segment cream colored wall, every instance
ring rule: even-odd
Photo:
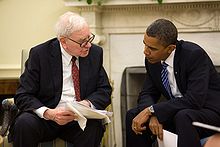
[[[28,49],[34,46],[55,36],[54,30],[54,25],[58,17],[62,14],[67,11],[71,11],[71,8],[64,6],[64,0],[0,0],[0,78],[13,77],[15,78],[19,76],[20,72],[20,57],[22,49]]]

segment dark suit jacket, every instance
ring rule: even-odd
[[[155,64],[150,64],[145,58],[145,64],[147,72],[146,76],[146,80],[144,84],[142,92],[140,92],[138,102],[138,107],[140,111],[150,105],[154,104],[155,113],[158,118],[159,122],[164,122],[172,118],[179,110],[186,109],[194,109],[198,110],[203,109],[209,109],[216,112],[216,113],[220,114],[220,77],[215,68],[211,60],[204,50],[199,46],[193,43],[189,42],[182,41],[178,41],[174,57],[174,72],[176,80],[177,85],[179,89],[183,96],[182,98],[171,99],[163,86],[161,79],[161,73],[162,67],[160,62]],[[157,103],[158,99],[160,98],[161,94],[165,96],[168,101]]]
[[[29,111],[44,106],[51,108],[55,108],[59,102],[61,97],[63,80],[62,63],[62,59],[60,46],[58,41],[55,37],[54,39],[48,41],[35,47],[30,50],[29,57],[25,64],[25,69],[24,73],[20,76],[20,85],[16,93],[15,98],[15,102],[18,108],[22,111]],[[111,100],[111,95],[112,89],[110,85],[109,80],[105,71],[102,65],[103,61],[103,53],[102,48],[95,45],[92,45],[88,56],[83,58],[79,57],[80,70],[80,88],[81,98],[87,99],[98,109],[104,109],[110,104]]]

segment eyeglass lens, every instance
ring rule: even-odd
[[[87,38],[89,39],[87,40],[83,42],[82,42],[80,46],[83,47],[84,47],[89,43],[90,43],[94,40],[95,36],[96,35],[92,34],[91,37]]]

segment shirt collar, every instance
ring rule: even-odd
[[[68,54],[62,46],[60,42],[60,46],[62,55],[63,64],[68,65],[71,63],[72,56]]]
[[[173,67],[173,63],[175,52],[176,49],[175,48],[164,62],[166,63],[171,67]]]

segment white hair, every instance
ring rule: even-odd
[[[75,13],[71,12],[67,12],[65,13],[59,17],[59,19],[56,24],[55,27],[55,31],[58,38],[62,37],[60,36],[64,36],[66,37],[70,36],[73,32],[81,30],[81,29],[87,25],[88,25],[85,19],[81,16]]]

